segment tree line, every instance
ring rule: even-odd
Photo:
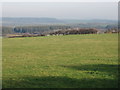
[[[82,28],[77,28],[73,29],[69,29],[59,30],[51,31],[47,31],[43,33],[39,34],[26,34],[12,35],[8,36],[9,38],[20,37],[33,37],[42,36],[55,35],[65,35],[78,34],[97,34],[98,30],[94,28],[80,29]]]
[[[60,30],[48,33],[51,35],[65,35],[78,34],[95,34],[99,31],[97,29],[93,28],[78,28],[76,29],[70,29],[66,30],[68,29],[64,30]]]
[[[19,34],[19,36],[24,36],[22,37],[30,36],[28,37],[35,36],[39,36],[54,35],[62,35],[77,34],[94,34],[98,32],[100,30],[93,28],[95,27],[91,28],[83,28],[77,27],[78,28],[77,30],[75,25],[75,28],[74,25],[64,25],[60,24],[62,25],[56,24],[58,25],[52,24],[54,25],[42,25],[36,26],[38,25],[34,26],[36,25],[32,26],[2,26],[2,36],[6,36],[8,34]],[[103,33],[117,33],[118,31],[117,26],[113,25],[107,25],[106,27],[106,31]]]
[[[35,34],[35,33],[39,34],[45,32],[46,31],[50,31],[58,29],[67,29],[72,27],[65,25],[45,25],[43,26],[18,26],[14,27],[16,26],[10,27],[12,26],[2,26],[2,33],[3,35],[8,34],[13,34],[17,33],[21,34],[26,33]]]

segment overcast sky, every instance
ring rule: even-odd
[[[118,3],[116,2],[37,2],[39,3],[31,2],[33,3],[27,2],[18,2],[20,3],[10,2],[12,3],[4,2],[6,3],[2,3],[2,16],[5,17],[49,17],[61,19],[104,19],[117,20],[118,14]]]

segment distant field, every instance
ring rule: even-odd
[[[3,88],[113,88],[118,87],[118,79],[117,75],[118,61],[118,35],[116,34],[96,34],[92,35],[88,34],[90,35],[77,35],[55,36],[36,37],[16,38],[3,38],[3,53],[2,51],[3,57],[3,73]]]

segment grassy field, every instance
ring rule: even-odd
[[[3,50],[2,54],[3,54],[2,60],[3,66],[3,88],[113,88],[118,87],[118,75],[117,71],[118,65],[118,35],[116,34],[97,34],[95,35],[77,35],[55,36],[37,37],[15,38],[3,38]]]

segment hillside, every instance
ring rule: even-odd
[[[3,17],[2,20],[3,27],[5,25],[34,25],[38,24],[36,25],[45,24],[79,24],[77,23],[82,24],[90,24],[88,23],[92,24],[93,22],[93,26],[95,24],[96,25],[97,24],[101,25],[102,24],[117,24],[117,21],[113,20],[102,20],[96,19],[86,20],[72,19],[62,19],[52,18],[46,17],[36,18],[30,17],[32,18],[28,17],[21,17],[17,18]]]

